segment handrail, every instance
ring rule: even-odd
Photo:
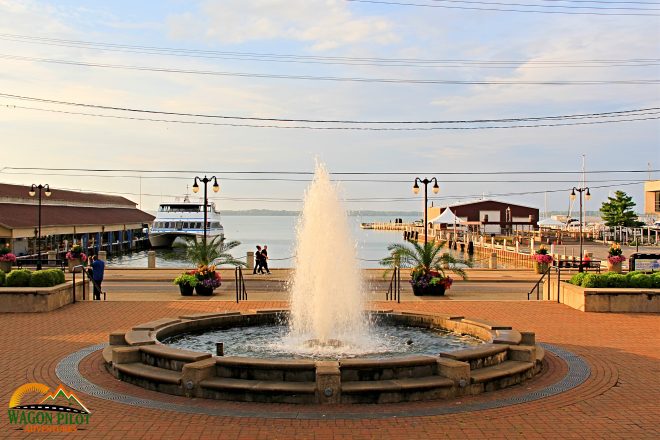
[[[390,282],[388,290],[386,293],[386,301],[393,300],[397,299],[397,303],[400,303],[400,294],[401,290],[400,279],[400,267],[396,266],[393,269],[393,273]]]
[[[247,294],[245,283],[241,266],[237,266],[235,269],[235,281],[236,299],[236,303],[239,303],[240,299],[245,301],[248,299]]]
[[[540,285],[543,281],[547,274],[548,280],[548,300],[550,295],[550,271],[554,268],[552,265],[548,265],[548,268],[543,272],[541,277],[530,291],[528,294],[528,302],[532,294],[536,289],[536,299],[540,301]],[[556,268],[558,272],[559,272],[559,268]]]

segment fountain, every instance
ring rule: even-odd
[[[295,270],[290,286],[290,309],[183,315],[176,319],[166,318],[134,327],[132,331],[112,334],[104,355],[108,370],[118,378],[146,388],[173,394],[224,400],[296,403],[375,403],[438,399],[478,393],[519,383],[540,371],[543,350],[535,344],[533,333],[521,333],[509,327],[458,316],[389,311],[366,312],[367,302],[346,213],[324,165],[317,164],[314,178],[305,195],[304,206],[298,225]],[[219,341],[225,351],[213,357]]]

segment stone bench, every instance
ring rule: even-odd
[[[179,385],[181,381],[181,374],[174,371],[143,364],[138,362],[139,363],[115,364],[114,368],[123,375],[127,375],[137,379],[141,379],[152,382],[167,384]]]
[[[361,381],[373,381],[431,376],[437,372],[437,362],[435,357],[427,356],[409,356],[411,357],[386,359],[347,359],[339,361],[341,378],[342,382]]]
[[[308,382],[265,381],[238,379],[219,377],[213,377],[201,381],[200,385],[203,397],[209,397],[221,400],[232,400],[277,403],[314,403],[316,400],[316,382]]]
[[[179,349],[159,344],[140,346],[141,361],[148,365],[155,366],[166,369],[180,372],[185,364],[199,361],[205,359],[210,358],[212,354]]]
[[[508,345],[498,344],[483,344],[472,348],[448,352],[441,352],[439,356],[465,362],[470,363],[470,369],[473,370],[499,364],[505,360],[507,356]]]
[[[454,386],[454,381],[445,377],[435,376],[428,376],[426,377],[420,377],[404,379],[381,380],[369,381],[353,381],[342,383],[341,387],[342,399],[342,403],[390,403],[447,397],[450,395]]]

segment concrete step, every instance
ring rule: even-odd
[[[303,394],[314,394],[316,390],[316,382],[295,382],[273,381],[264,381],[237,379],[214,377],[200,381],[201,387],[218,391],[235,391],[255,393],[280,393]]]
[[[518,375],[518,374],[526,372],[534,367],[534,363],[530,362],[516,361],[507,360],[499,364],[474,370],[471,371],[471,383],[484,383],[493,381]]]
[[[181,373],[179,372],[151,366],[136,362],[137,363],[115,364],[114,367],[120,373],[139,379],[160,383],[180,385],[181,381]]]
[[[429,376],[425,377],[402,379],[370,381],[357,381],[343,382],[341,389],[342,393],[350,394],[361,393],[400,392],[411,391],[420,391],[438,388],[449,388],[453,386],[454,382],[450,379],[439,376]]]

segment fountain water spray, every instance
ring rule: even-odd
[[[291,286],[289,336],[305,345],[329,350],[342,346],[359,346],[370,339],[369,334],[370,325],[364,314],[366,300],[356,253],[356,241],[352,239],[346,212],[340,200],[336,186],[331,183],[327,170],[322,164],[317,163],[313,181],[305,194],[303,210],[298,225],[295,270]]]

